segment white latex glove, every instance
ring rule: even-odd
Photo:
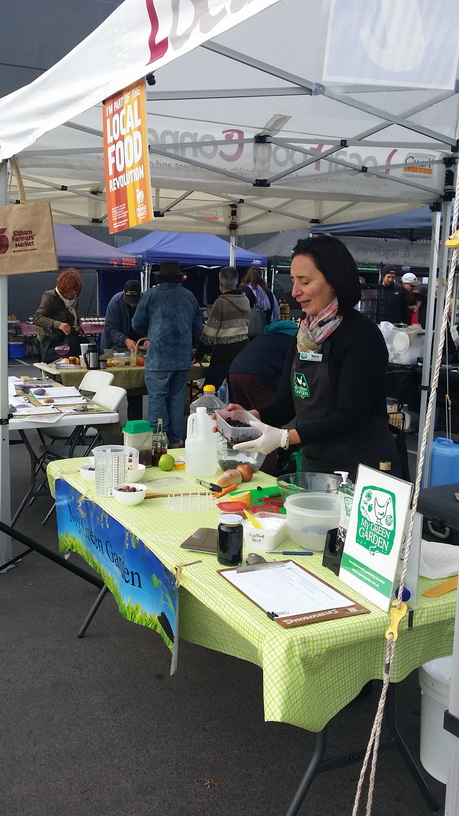
[[[256,420],[250,422],[250,425],[256,428],[262,432],[261,436],[255,439],[233,445],[233,450],[248,450],[264,454],[268,454],[280,447],[282,437],[284,432],[283,429],[276,428]]]

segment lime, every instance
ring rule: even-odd
[[[175,464],[175,460],[172,455],[165,453],[167,454],[162,454],[158,462],[158,466],[161,470],[165,471],[169,471],[173,469]]]

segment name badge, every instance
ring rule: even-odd
[[[313,351],[308,351],[306,352],[300,352],[300,360],[315,362],[322,362],[323,354]]]

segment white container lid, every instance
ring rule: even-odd
[[[224,513],[219,516],[219,523],[228,525],[229,526],[235,526],[241,524],[242,520],[240,515],[228,513]]]

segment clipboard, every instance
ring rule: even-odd
[[[219,574],[281,626],[287,628],[354,616],[362,614],[369,614],[370,610],[361,605],[329,583],[318,577],[294,561],[289,560],[277,562],[267,562],[269,566],[275,563],[284,569],[265,569],[263,563],[259,568],[248,571],[233,568],[217,570]]]

